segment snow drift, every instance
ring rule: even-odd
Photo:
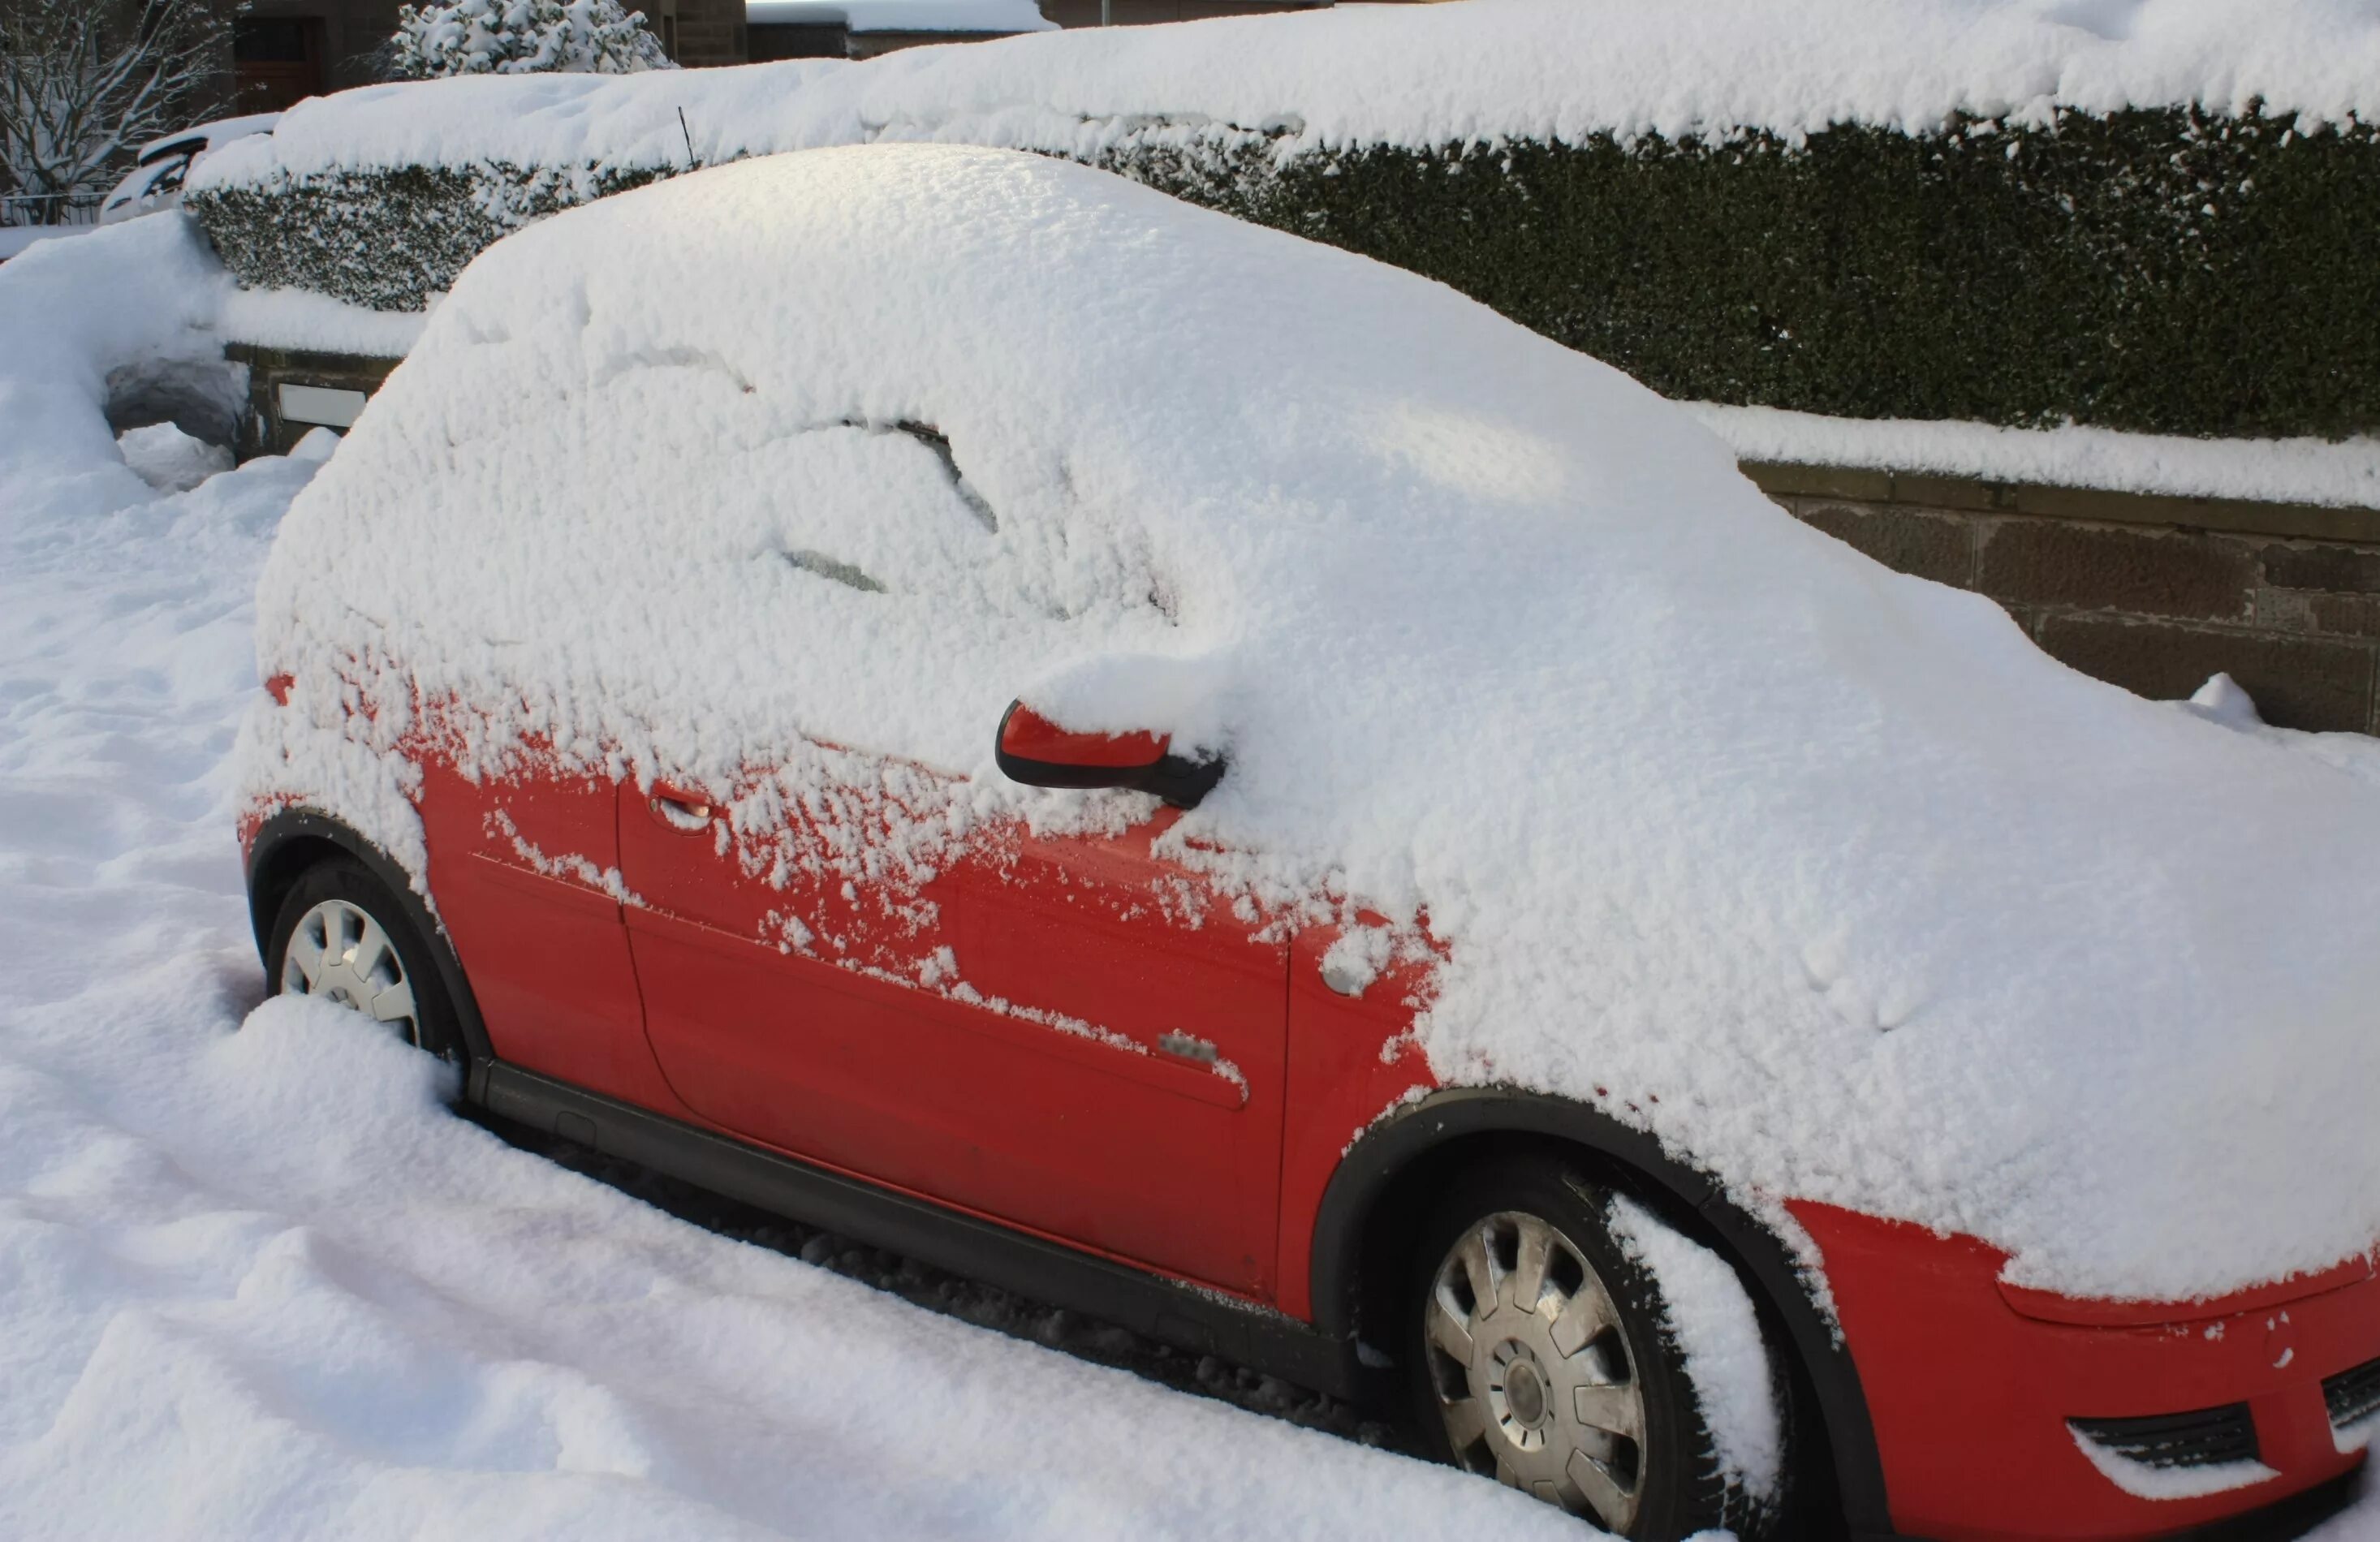
[[[293,507],[260,591],[260,661],[298,686],[251,747],[249,788],[264,795],[370,759],[387,790],[408,693],[460,698],[487,719],[480,760],[499,765],[533,734],[574,762],[735,789],[754,768],[822,776],[819,739],[970,778],[900,836],[921,864],[987,809],[1025,807],[1044,823],[1121,818],[1129,797],[1026,793],[996,777],[990,730],[1018,693],[1078,728],[1156,727],[1228,751],[1233,768],[1177,846],[1288,916],[1370,905],[1451,948],[1418,1036],[1439,1079],[1547,1087],[1641,1122],[1755,1207],[1798,1196],[1980,1235],[2012,1251],[2015,1279],[2074,1293],[2192,1298],[2338,1261],[2380,1237],[2380,1142],[2368,1111],[2380,1069],[2380,792],[2323,759],[2098,685],[2049,661],[1989,601],[1892,574],[1782,514],[1741,478],[1717,439],[1629,380],[1412,275],[1208,213],[1079,166],[978,150],[876,147],[775,158],[686,177],[554,218],[479,259],[340,453]],[[346,675],[387,704],[371,722],[346,712]],[[901,424],[947,435],[943,461]],[[876,584],[835,581],[816,554]]]
[[[315,462],[267,456],[170,494],[128,470],[102,413],[110,374],[203,360],[225,278],[176,213],[115,225],[0,268],[0,1535],[17,1542],[240,1537],[648,1539],[851,1536],[1347,1539],[1487,1525],[1510,1538],[1575,1542],[1579,1524],[1520,1493],[1167,1389],[919,1308],[829,1269],[695,1226],[455,1117],[453,1073],[318,1002],[266,1002],[243,897],[225,753],[256,687],[250,593],[281,516]],[[1020,1302],[1016,1327],[1077,1344],[1106,1329],[1070,1328]]]

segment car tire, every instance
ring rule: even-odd
[[[327,858],[306,870],[286,892],[273,924],[266,961],[268,984],[274,994],[321,995],[355,1011],[440,1059],[458,1062],[463,1059],[460,1024],[428,941],[420,936],[397,896],[357,859],[343,856]]]
[[[1720,1470],[1658,1281],[1611,1235],[1612,1192],[1553,1160],[1510,1160],[1470,1170],[1439,1193],[1426,1212],[1402,1299],[1415,1423],[1425,1451],[1439,1460],[1520,1488],[1633,1542],[1670,1542],[1714,1527],[1758,1528],[1771,1510],[1739,1492]],[[1522,1305],[1535,1275],[1536,1309]]]

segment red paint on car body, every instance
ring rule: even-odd
[[[414,745],[433,892],[500,1056],[521,1066],[974,1216],[1310,1319],[1316,1218],[1331,1179],[1368,1126],[1438,1084],[1413,1035],[1442,955],[1425,934],[1351,995],[1325,984],[1322,962],[1340,929],[1261,911],[1169,853],[1172,809],[1118,833],[1038,836],[1013,820],[975,825],[923,863],[902,856],[899,837],[948,816],[957,782],[844,749],[850,796],[832,829],[802,800],[751,800],[686,780],[639,786],[567,771],[536,745],[502,776],[466,777],[434,710]],[[2371,1259],[2208,1304],[2082,1303],[2001,1283],[2006,1254],[1985,1244],[1806,1201],[1788,1205],[1814,1241],[1873,1420],[1895,1529],[1948,1542],[2155,1536],[2257,1509],[2354,1468],[2362,1454],[2337,1450],[2321,1379],[2380,1357],[2380,1282]],[[2067,1420],[2175,1414],[2245,1402],[2271,1478],[2218,1495],[2155,1500],[2123,1491],[2082,1451]]]
[[[642,1001],[618,894],[618,792],[609,780],[559,772],[538,746],[506,774],[467,780],[433,744],[421,749],[419,808],[430,855],[430,886],[498,1056],[510,1062],[679,1118],[686,1112],[662,1078],[647,1038]]]
[[[2371,1277],[2282,1299],[2269,1289],[2165,1309],[2167,1321],[2124,1325],[2058,1321],[2017,1311],[1998,1283],[2009,1256],[1986,1244],[1816,1203],[1788,1206],[1816,1244],[1875,1425],[1896,1530],[1948,1542],[2146,1537],[2194,1527],[2279,1501],[2355,1468],[2363,1456],[2338,1451],[2325,1402],[2322,1380],[2380,1356],[2380,1281]],[[2192,1499],[2144,1499],[2123,1491],[2085,1455],[2068,1422],[2192,1412],[2248,1403],[2262,1461],[2276,1475],[2246,1487]],[[2075,1316],[2095,1304],[2070,1303]],[[2130,1302],[2134,1314],[2158,1309]]]
[[[1002,724],[999,739],[1000,751],[1019,759],[1072,766],[1124,769],[1144,768],[1157,764],[1168,751],[1171,737],[1146,732],[1117,734],[1087,733],[1064,729],[1019,702],[1008,714]]]

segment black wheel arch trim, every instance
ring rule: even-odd
[[[1672,1211],[1693,1213],[1723,1243],[1781,1321],[1815,1396],[1832,1457],[1846,1530],[1854,1536],[1892,1535],[1883,1474],[1870,1415],[1850,1349],[1812,1297],[1793,1254],[1773,1232],[1728,1199],[1713,1179],[1673,1158],[1654,1136],[1573,1100],[1514,1087],[1442,1088],[1399,1109],[1366,1131],[1343,1157],[1328,1185],[1317,1216],[1310,1280],[1317,1326],[1331,1338],[1352,1345],[1357,1331],[1365,1232],[1375,1205],[1415,1163],[1451,1141],[1482,1135],[1547,1138],[1581,1147],[1628,1171]]]
[[[281,808],[265,819],[249,845],[244,875],[252,929],[261,962],[270,963],[271,929],[279,900],[263,880],[282,875],[284,855],[298,844],[327,843],[353,857],[395,894],[406,918],[431,951],[442,982],[454,1007],[469,1066],[479,1069],[493,1060],[492,1050],[473,993],[445,929],[423,901],[411,874],[384,851],[334,816],[303,806]],[[292,882],[303,867],[286,872]]]

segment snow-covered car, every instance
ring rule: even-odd
[[[2304,742],[2143,700],[2062,669],[1985,600],[1890,573],[1776,509],[1681,410],[1438,285],[1054,160],[946,146],[801,152],[700,172],[550,219],[479,257],[282,527],[258,597],[261,695],[241,747],[248,890],[270,981],[346,1003],[461,1067],[461,1096],[501,1115],[1332,1393],[1407,1397],[1429,1450],[1640,1539],[1836,1511],[1855,1536],[2143,1537],[2338,1491],[2380,1411],[2380,790]]]
[[[100,205],[99,224],[112,224],[179,206],[184,185],[190,171],[209,154],[235,140],[272,132],[280,115],[277,112],[233,117],[199,125],[149,143],[140,151],[133,168]]]

